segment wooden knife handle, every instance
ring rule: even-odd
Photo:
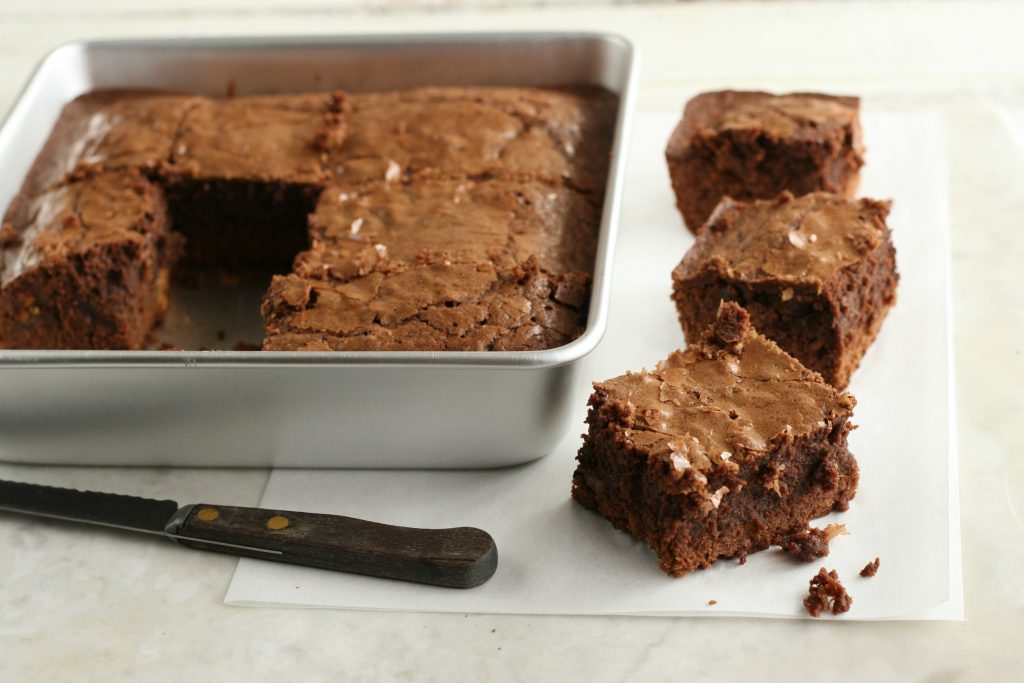
[[[491,535],[479,529],[467,527],[444,529],[422,529],[387,525],[343,516],[202,504],[196,504],[177,529],[168,531],[181,543],[189,547],[312,567],[455,588],[469,588],[484,584],[494,573],[497,566],[497,550]],[[271,554],[260,550],[277,551],[281,554]]]

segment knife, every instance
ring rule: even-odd
[[[191,548],[338,571],[454,588],[472,588],[485,583],[497,569],[497,550],[491,535],[477,528],[422,529],[387,525],[343,516],[205,504],[180,505],[173,501],[61,488],[0,480],[0,510],[162,536]]]

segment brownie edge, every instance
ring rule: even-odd
[[[809,520],[836,510],[845,510],[856,491],[860,471],[846,444],[855,398],[836,390],[752,328],[747,312],[734,303],[724,303],[701,339],[659,363],[655,370],[632,373],[594,384],[587,421],[589,428],[578,454],[571,495],[579,504],[606,517],[615,527],[645,541],[657,554],[662,570],[675,578],[712,565],[718,558],[744,555],[777,544],[784,535],[804,528]]]

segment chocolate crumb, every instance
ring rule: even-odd
[[[834,616],[849,611],[852,604],[852,599],[840,581],[836,570],[827,571],[824,567],[820,567],[819,571],[809,582],[809,595],[802,601],[809,615],[816,618],[823,612],[831,611]]]
[[[836,536],[847,533],[845,526],[841,524],[829,524],[823,529],[808,527],[800,531],[783,536],[779,544],[784,551],[804,562],[812,562],[819,558],[829,555],[829,542]]]
[[[716,605],[718,600],[710,599],[707,604],[710,606]]]
[[[865,577],[871,577],[875,576],[880,564],[880,560],[877,556],[873,561],[868,563],[860,572],[860,576]]]
[[[340,147],[346,138],[347,132],[347,124],[341,114],[334,112],[329,112],[323,115],[323,125],[317,129],[314,136],[314,146],[318,149],[326,152]]]
[[[741,550],[737,553],[736,557],[738,558],[738,564],[742,566],[746,564],[747,560],[747,553]]]
[[[75,167],[68,175],[68,180],[75,181],[85,180],[95,176],[101,172],[102,168],[99,164],[95,164],[84,162],[80,162]]]
[[[717,347],[737,356],[742,355],[744,336],[750,328],[750,320],[748,312],[734,302],[721,301],[719,307],[717,318],[705,332],[702,340],[706,347]],[[705,353],[713,356],[713,348],[706,348]]]
[[[16,231],[11,223],[5,221],[0,229],[0,248],[11,247],[20,245],[22,241],[21,235]]]

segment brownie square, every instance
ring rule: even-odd
[[[817,190],[852,196],[856,189],[863,160],[858,98],[806,93],[778,95],[762,92],[721,91],[701,94],[687,102],[682,119],[669,140],[666,155],[678,207],[688,228],[696,233],[722,198],[726,196],[740,200],[769,199],[787,190],[798,196]]]
[[[329,188],[321,197],[310,225],[314,246],[296,257],[292,275],[274,278],[262,308],[267,327],[265,350],[523,350],[555,347],[573,340],[584,328],[596,233],[600,218],[599,208],[573,189],[526,180],[475,180],[416,176],[408,180]]]
[[[578,503],[605,516],[616,527],[646,542],[655,552],[665,573],[677,577],[711,565],[719,558],[747,554],[777,544],[784,535],[805,527],[809,520],[836,510],[845,510],[856,491],[860,471],[846,444],[854,397],[837,391],[753,328],[745,311],[735,304],[724,303],[711,326],[683,351],[675,351],[652,372],[629,373],[594,385],[583,443],[573,479],[572,496]]]
[[[715,317],[720,301],[734,301],[745,307],[757,329],[839,389],[846,386],[895,301],[898,279],[891,233],[885,222],[891,203],[866,199],[853,200],[826,193],[814,193],[797,198],[785,193],[774,199],[746,203],[724,199],[673,273],[673,296],[686,338],[694,340]]]
[[[136,171],[86,173],[31,200],[20,199],[9,209],[0,238],[0,347],[28,349],[143,349],[148,333],[166,312],[169,272],[180,251],[180,240],[169,231],[162,193]]]

